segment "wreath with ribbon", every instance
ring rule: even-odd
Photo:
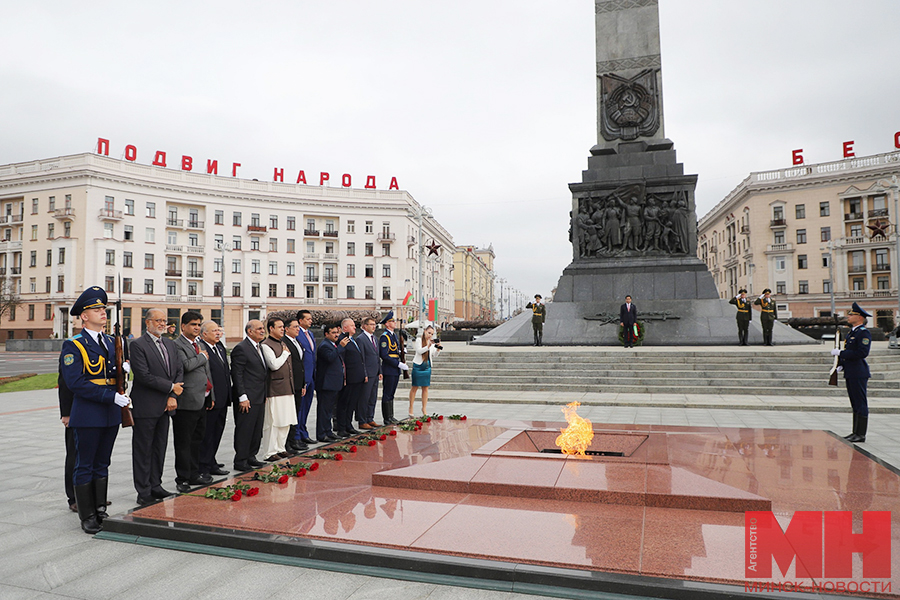
[[[635,332],[634,345],[642,345],[645,333],[644,325],[642,321],[638,321],[633,325]],[[623,325],[620,325],[618,329],[618,340],[620,344],[625,345],[625,329]]]

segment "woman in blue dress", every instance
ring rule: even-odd
[[[434,340],[435,330],[433,326],[429,325],[423,329],[421,335],[417,336],[415,342],[415,356],[413,362],[411,387],[409,395],[409,409],[408,413],[410,418],[415,418],[414,409],[415,396],[418,389],[422,388],[422,415],[427,416],[427,409],[428,391],[430,384],[432,359],[442,350],[442,346]]]

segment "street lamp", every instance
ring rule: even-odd
[[[407,216],[416,220],[418,227],[418,294],[417,300],[418,304],[417,314],[421,327],[424,322],[423,313],[423,288],[424,266],[423,256],[424,252],[423,224],[423,220],[428,217],[432,217],[432,210],[425,206],[416,204],[416,205],[407,209]]]
[[[220,285],[220,297],[221,301],[220,306],[220,326],[224,329],[224,325],[225,303],[224,299],[225,295],[225,287],[224,289],[225,281],[225,252],[228,251],[230,252],[232,248],[230,243],[218,242],[216,249],[221,252],[221,262]]]
[[[900,191],[900,186],[897,175],[892,175],[890,182],[883,180],[876,181],[875,185],[877,186],[874,191],[879,192],[887,191],[881,186],[885,186],[891,190],[893,199],[893,206],[895,253],[894,284],[897,289],[898,309],[897,317],[900,321],[900,231],[898,231],[898,225],[900,225],[900,212],[898,212],[898,191]]]

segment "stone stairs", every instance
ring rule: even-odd
[[[837,387],[826,385],[832,358],[825,350],[780,352],[776,349],[740,350],[729,348],[720,352],[665,351],[646,352],[617,349],[574,349],[565,352],[557,348],[550,351],[544,349],[488,352],[469,352],[465,350],[443,353],[436,363],[432,378],[433,385],[443,391],[458,390],[468,395],[479,392],[600,392],[604,393],[805,396],[847,398],[842,379]],[[900,352],[886,350],[870,355],[868,362],[872,373],[868,386],[870,398],[900,399]],[[408,389],[408,381],[400,386]]]

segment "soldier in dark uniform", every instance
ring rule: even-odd
[[[740,289],[738,295],[728,302],[737,307],[736,319],[737,323],[739,338],[739,345],[748,346],[748,337],[749,325],[752,319],[752,312],[750,302],[746,297],[747,289]]]
[[[763,337],[764,345],[773,346],[772,334],[774,323],[777,319],[777,308],[775,300],[771,298],[771,289],[766,288],[758,299],[754,301],[754,305],[761,306],[761,314],[760,319],[763,332]]]
[[[112,337],[104,333],[107,317],[106,313],[107,293],[102,289],[93,285],[79,297],[69,313],[74,316],[81,316],[83,329],[81,333],[64,342],[60,358],[60,370],[65,384],[72,394],[72,404],[68,426],[74,431],[75,465],[73,473],[73,488],[82,529],[87,533],[94,534],[101,530],[106,511],[108,469],[115,440],[122,421],[121,408],[129,404],[129,398],[116,392],[115,351]]]
[[[542,340],[543,324],[546,319],[546,308],[542,301],[542,296],[537,294],[533,303],[526,304],[526,308],[533,310],[532,322],[534,338],[534,346],[542,346]]]
[[[379,342],[379,355],[382,362],[383,387],[382,396],[382,416],[385,424],[395,424],[400,422],[394,418],[393,400],[402,370],[408,370],[408,366],[403,361],[400,350],[400,345],[405,343],[400,333],[395,331],[396,322],[393,311],[390,311],[380,323],[385,326],[385,331],[381,334]]]
[[[867,382],[871,375],[866,359],[871,347],[871,334],[865,327],[866,321],[871,315],[854,302],[851,309],[847,314],[847,318],[852,328],[845,341],[844,350],[836,349],[831,350],[832,355],[839,356],[839,367],[843,372],[848,393],[853,412],[853,432],[844,438],[853,443],[865,442],[866,437],[868,417],[867,394]]]

